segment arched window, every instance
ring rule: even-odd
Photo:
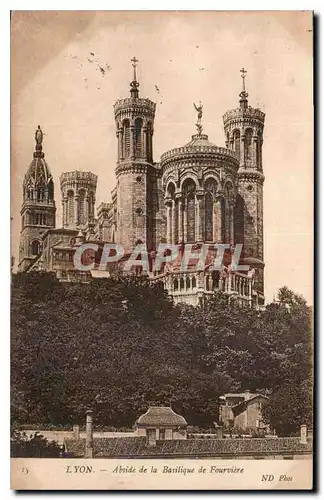
[[[178,285],[179,287],[178,281],[177,277],[176,279],[175,277],[174,284],[174,291],[178,291]]]
[[[190,283],[190,279],[187,275],[186,280],[186,290],[189,290],[191,288]]]
[[[240,132],[239,130],[235,130],[233,134],[234,144],[234,152],[235,150],[238,154],[240,151]]]
[[[247,129],[245,132],[245,140],[244,144],[245,158],[245,163],[248,164],[252,161],[252,135],[253,133],[251,129]]]
[[[192,279],[192,287],[193,289],[196,288],[197,284],[196,282],[196,278],[195,275]]]
[[[175,185],[171,182],[170,181],[167,187],[167,196],[171,198],[175,197],[174,196],[175,190]]]
[[[40,202],[44,201],[45,197],[45,185],[43,181],[40,181],[37,186],[37,201],[41,201]]]
[[[151,162],[153,161],[153,151],[152,144],[153,134],[153,130],[152,123],[150,122],[148,122],[147,126],[147,130],[146,134],[147,134],[146,138],[147,156],[147,160]]]
[[[123,157],[126,158],[130,156],[130,122],[127,118],[123,123]]]
[[[39,255],[41,248],[40,241],[38,240],[34,240],[32,243],[32,255],[36,256]]]
[[[216,198],[217,186],[217,182],[213,179],[207,179],[205,186],[205,241],[213,241],[214,237],[214,219],[213,215],[214,211],[214,202]]]
[[[184,183],[182,188],[183,192],[183,196],[185,203],[185,207],[187,223],[186,231],[187,237],[186,241],[190,243],[196,241],[196,187],[195,182],[191,179],[187,179]]]
[[[80,190],[79,193],[78,212],[78,216],[79,224],[85,224],[85,192],[84,190]]]
[[[69,190],[67,194],[68,199],[67,202],[67,222],[69,225],[73,224],[74,220],[74,192],[71,190]]]
[[[136,118],[135,121],[135,154],[137,157],[142,155],[142,136],[141,138],[142,132],[142,119],[140,118]]]

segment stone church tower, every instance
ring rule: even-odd
[[[116,127],[116,133],[118,140],[118,148],[116,174],[117,180],[117,201],[115,241],[123,243],[125,252],[131,251],[139,242],[146,244],[148,249],[153,247],[155,217],[154,208],[154,193],[156,181],[156,169],[153,163],[153,130],[156,104],[148,99],[139,97],[139,85],[136,74],[136,58],[132,59],[134,71],[133,80],[130,85],[130,97],[116,101],[114,108]]]
[[[238,184],[238,193],[235,210],[235,242],[243,244],[245,262],[255,269],[258,292],[263,296],[263,274],[264,266],[263,243],[263,187],[264,179],[262,163],[262,154],[263,134],[265,115],[262,111],[248,105],[248,94],[245,87],[246,70],[242,69],[243,88],[240,94],[239,107],[226,112],[223,117],[226,140],[226,146],[230,149],[236,151],[239,157]]]
[[[62,199],[63,228],[76,229],[85,228],[94,225],[95,209],[95,198],[97,183],[97,176],[91,172],[75,171],[71,172],[65,172],[60,175],[60,183]]]
[[[36,146],[32,161],[25,175],[23,183],[23,201],[21,211],[21,219],[22,225],[21,229],[19,253],[19,263],[18,267],[19,271],[23,271],[31,266],[32,263],[37,260],[42,251],[42,236],[49,228],[55,228],[55,216],[56,210],[54,198],[54,185],[52,176],[48,166],[44,158],[45,156],[42,150],[43,133],[39,125],[35,135]]]

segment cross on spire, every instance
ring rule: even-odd
[[[136,73],[136,69],[138,61],[135,56],[134,56],[131,60],[133,68],[134,68],[134,81],[137,81]]]
[[[136,69],[138,61],[135,56],[131,59],[131,60],[134,72],[133,76],[133,80],[130,84],[131,88],[131,96],[134,98],[138,98],[139,93],[138,90],[139,84],[137,81]]]
[[[247,72],[243,67],[240,71],[243,82],[243,92],[245,92],[246,91],[245,86],[245,80]]]

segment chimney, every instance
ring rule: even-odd
[[[80,432],[79,425],[73,425],[73,433],[74,439],[79,440],[80,438]]]
[[[300,428],[300,443],[303,444],[307,444],[307,426],[305,425],[301,425]]]
[[[157,436],[156,429],[154,428],[150,428],[146,430],[147,446],[151,446],[155,447],[156,445],[156,440]]]
[[[218,424],[215,421],[214,424],[216,431],[216,438],[218,439],[222,439],[223,437],[223,426]]]
[[[244,394],[245,401],[250,399],[250,390],[246,390],[245,389]]]
[[[91,410],[87,410],[86,413],[86,433],[85,454],[85,458],[92,458],[93,456],[93,411]]]

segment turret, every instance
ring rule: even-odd
[[[71,172],[66,172],[61,174],[60,179],[60,183],[62,199],[63,223],[64,228],[74,229],[82,227],[84,228],[94,223],[95,209],[95,199],[97,183],[97,176],[91,172],[73,171]]]
[[[241,71],[242,81],[242,89],[239,95],[239,107],[225,112],[223,118],[227,149],[236,151],[239,156],[238,185],[238,192],[235,209],[235,243],[243,243],[243,253],[245,258],[256,270],[256,280],[259,296],[259,302],[263,301],[263,270],[264,266],[263,243],[263,186],[264,180],[262,158],[262,150],[265,115],[260,109],[251,107],[248,102],[245,80],[247,73],[243,67]]]
[[[139,86],[136,73],[137,60],[134,56],[132,60],[133,70],[133,79],[130,84],[130,97],[118,100],[114,106],[117,140],[118,140],[116,173],[117,179],[117,209],[116,232],[116,242],[123,244],[125,250],[130,250],[139,242],[146,244],[149,249],[153,244],[153,226],[154,222],[153,211],[153,199],[152,195],[155,178],[155,169],[153,165],[153,130],[156,104],[149,99],[139,97]]]
[[[23,201],[21,211],[21,231],[19,253],[19,263],[18,270],[24,271],[30,267],[40,255],[42,250],[42,237],[46,230],[55,227],[55,216],[56,210],[54,198],[54,187],[53,178],[49,168],[45,160],[45,156],[42,148],[43,138],[43,132],[39,124],[35,134],[35,151],[33,154],[33,158],[26,172],[23,183]]]

